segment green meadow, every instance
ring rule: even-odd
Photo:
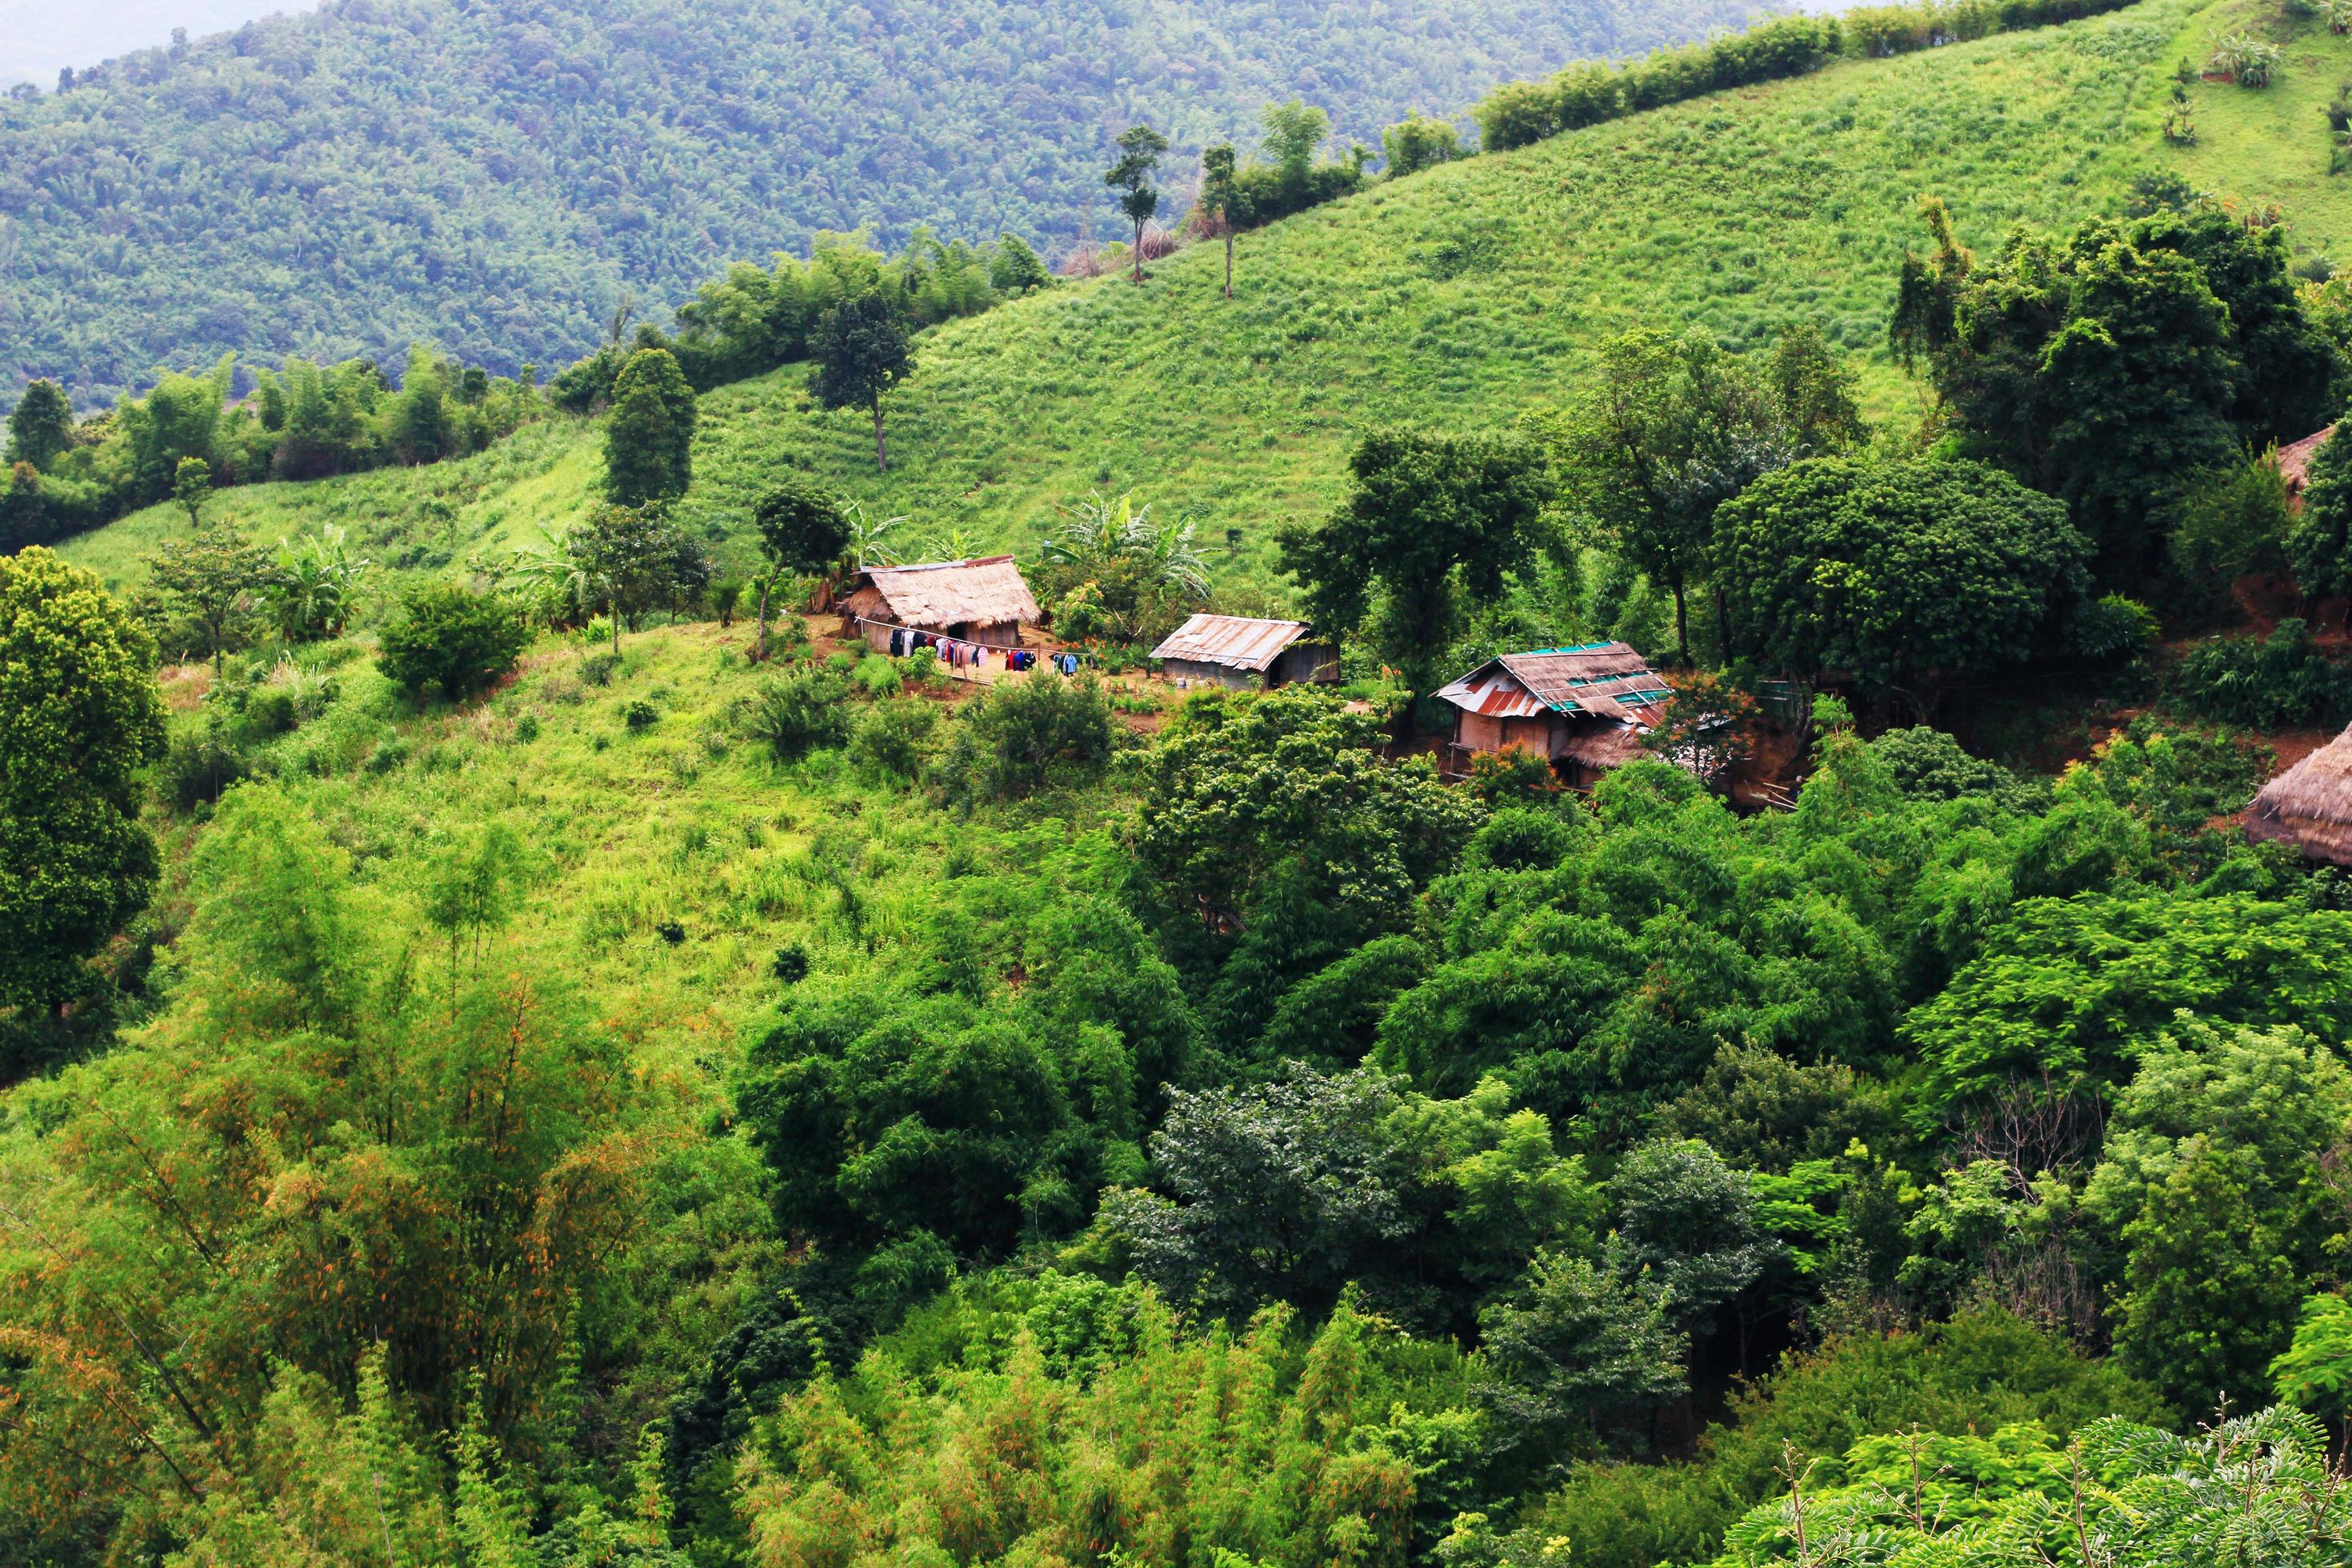
[[[1969,244],[1990,247],[2012,223],[2061,224],[2120,205],[2136,174],[2170,170],[2244,206],[2282,205],[2302,251],[2352,254],[2352,191],[2329,168],[2324,105],[2352,75],[2352,39],[2223,0],[2153,0],[2103,18],[1832,68],[1794,81],[1716,96],[1435,169],[1242,237],[1234,300],[1223,300],[1221,248],[1198,245],[1155,266],[1143,288],[1117,278],[1074,283],[924,334],[917,371],[889,402],[892,472],[877,476],[865,416],[814,408],[798,366],[706,395],[687,515],[716,542],[740,537],[761,489],[788,467],[811,469],[879,516],[906,516],[898,542],[1030,551],[1065,505],[1125,489],[1195,522],[1236,604],[1282,603],[1275,531],[1334,504],[1351,439],[1376,423],[1490,429],[1573,392],[1599,341],[1637,323],[1699,326],[1744,349],[1809,321],[1853,357],[1874,413],[1899,423],[1915,416],[1920,396],[1885,349],[1886,308],[1923,194],[1945,198]],[[432,468],[226,492],[215,504],[260,538],[338,522],[403,574],[458,570],[579,513],[602,472],[596,427],[554,420],[472,460]],[[2213,32],[2256,26],[2283,41],[2287,63],[2267,91],[2200,82],[2192,89],[2201,139],[2179,149],[2160,131],[2177,65],[2204,59]],[[70,544],[66,553],[125,584],[179,516],[158,508]]]

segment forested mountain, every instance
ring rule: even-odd
[[[1370,141],[1412,109],[1456,112],[1493,83],[1588,56],[1643,50],[1746,18],[1748,0],[1000,0],[837,5],[795,0],[350,0],[175,48],[145,50],[81,74],[71,92],[0,101],[0,387],[50,374],[86,406],[142,381],[157,363],[206,362],[219,353],[389,356],[419,340],[500,371],[572,359],[593,348],[623,296],[672,304],[722,260],[803,247],[814,231],[870,226],[888,243],[923,226],[977,241],[1008,229],[1064,247],[1092,221],[1116,231],[1100,177],[1117,131],[1148,118],[1186,147],[1254,131],[1263,104],[1301,94],[1330,111],[1341,134]]]
[[[123,54],[131,45],[163,46],[178,30],[195,37],[224,31],[270,16],[310,9],[307,0],[115,0],[102,7],[13,5],[0,29],[0,89],[23,81],[47,88],[64,68],[79,69]]]

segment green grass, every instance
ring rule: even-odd
[[[1160,263],[1140,289],[1117,279],[1071,286],[929,331],[890,410],[894,471],[878,479],[863,416],[811,409],[796,368],[706,396],[688,517],[716,537],[740,537],[755,497],[785,467],[803,464],[882,515],[907,513],[908,542],[959,531],[991,546],[1030,551],[1060,508],[1097,489],[1129,489],[1200,524],[1225,587],[1280,596],[1274,533],[1286,521],[1325,513],[1341,492],[1347,447],[1368,426],[1397,420],[1446,429],[1493,428],[1573,390],[1603,336],[1638,323],[1697,324],[1746,349],[1792,321],[1813,321],[1853,356],[1874,412],[1908,419],[1918,395],[1885,353],[1885,321],[1901,254],[1920,240],[1916,198],[1941,195],[1970,243],[1990,247],[2012,222],[2062,224],[2118,205],[2135,174],[2170,167],[2242,204],[2283,203],[2305,247],[2352,256],[2352,187],[2326,174],[2326,127],[2315,110],[2352,72],[2352,43],[2313,23],[2272,26],[2290,45],[2282,81],[2265,93],[2200,85],[2201,142],[2171,149],[2159,133],[2173,67],[2220,26],[2245,26],[2236,0],[2149,0],[2112,16],[1885,60],[1844,63],[1807,79],[1710,98],[1432,171],[1243,237],[1235,300],[1222,300],[1219,248],[1202,245]],[[577,510],[599,470],[593,429],[562,424],[526,434],[520,456],[281,490],[237,491],[220,503],[270,537],[310,520],[367,517],[391,558],[421,542],[411,569],[440,569],[430,552],[492,548]],[[68,547],[68,553],[123,579],[172,520],[151,511]]]

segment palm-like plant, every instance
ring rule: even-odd
[[[369,560],[352,558],[344,528],[330,524],[317,536],[280,537],[276,561],[277,577],[271,588],[282,632],[289,640],[340,635],[355,609],[361,584],[373,563]]]
[[[850,529],[849,542],[844,556],[844,564],[849,574],[874,568],[899,565],[900,560],[884,537],[908,519],[902,515],[870,522],[859,503],[852,500],[845,509]]]
[[[583,559],[573,530],[541,526],[540,542],[517,548],[499,563],[497,574],[500,583],[520,582],[552,595],[556,601],[583,622],[591,618],[599,605],[609,602],[613,586],[609,574],[595,570]],[[618,621],[615,610],[614,640],[618,645]]]
[[[1131,490],[1111,500],[1092,492],[1085,502],[1065,511],[1066,521],[1040,547],[1044,561],[1076,582],[1093,582],[1102,588],[1106,605],[1122,638],[1131,640],[1173,605],[1206,603],[1211,595],[1208,563],[1197,547],[1193,524],[1155,521],[1149,503],[1138,506]]]

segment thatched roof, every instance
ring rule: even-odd
[[[2277,458],[2280,472],[2287,486],[2291,496],[2299,496],[2307,485],[2310,464],[2319,448],[2335,431],[2332,426],[2278,449]]]
[[[933,630],[965,625],[1034,624],[1040,618],[1039,608],[1011,554],[964,561],[866,569],[854,584],[847,598],[855,600],[869,587],[880,600],[877,609],[857,611],[910,627]]]
[[[1151,652],[1151,658],[1202,663],[1260,672],[1269,668],[1282,652],[1307,632],[1304,624],[1293,621],[1248,618],[1203,613],[1193,615]]]
[[[2294,844],[2308,856],[2352,867],[2352,728],[2264,785],[2246,815],[2246,832],[2251,840]]]
[[[1535,717],[1548,710],[1571,716],[1586,715],[1624,721],[1650,722],[1652,715],[1643,711],[1664,700],[1671,689],[1636,650],[1620,641],[1502,656],[1439,690],[1438,697],[1465,710],[1499,718]]]

